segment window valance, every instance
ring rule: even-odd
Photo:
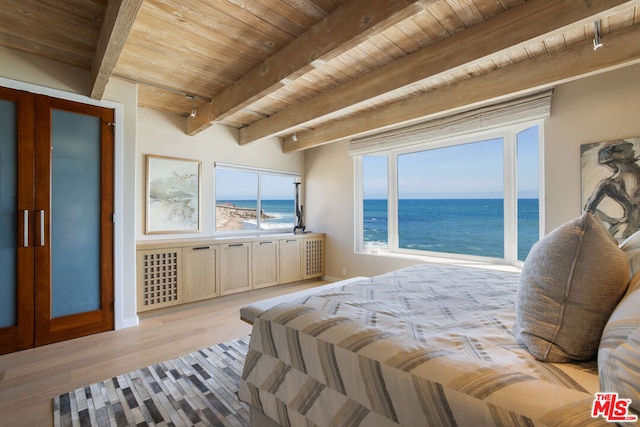
[[[405,127],[391,130],[351,140],[348,146],[348,153],[353,156],[370,154],[404,148],[440,139],[461,136],[470,133],[489,130],[496,127],[501,127],[549,117],[553,88],[543,92],[477,108],[472,110],[441,117]]]

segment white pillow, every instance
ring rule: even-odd
[[[629,281],[629,264],[625,255],[599,218],[586,211],[579,217],[560,226],[541,239],[532,248],[521,271],[516,304],[516,323],[514,331],[530,352],[539,360],[551,362],[563,362],[589,360],[596,356],[603,329],[612,312],[624,294]]]
[[[640,229],[626,239],[620,244],[620,248],[624,251],[629,261],[630,267],[630,276],[633,276],[636,272],[640,271]]]
[[[613,312],[604,329],[598,352],[598,365],[601,391],[608,392],[617,392],[620,398],[632,399],[631,407],[635,412],[640,412],[640,273],[636,273],[630,283],[628,292]]]

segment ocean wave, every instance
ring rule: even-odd
[[[286,222],[268,222],[262,221],[260,226],[262,230],[280,230],[278,229],[292,230],[294,226],[293,222],[290,223]],[[243,223],[251,226],[251,229],[257,229],[257,220],[253,219],[244,219]]]
[[[261,225],[261,229],[266,230],[286,229],[291,230],[293,229],[294,225],[293,223],[268,223],[262,222]]]
[[[368,241],[363,244],[364,249],[373,251],[378,250],[388,249],[388,242],[384,241]]]

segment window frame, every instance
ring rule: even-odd
[[[221,235],[233,235],[254,234],[265,235],[292,232],[295,225],[295,187],[292,185],[291,191],[294,202],[293,211],[294,217],[294,221],[291,228],[261,229],[261,220],[260,215],[257,215],[256,220],[257,229],[239,230],[217,230],[218,220],[215,207],[217,206],[218,199],[217,190],[217,170],[222,169],[242,172],[255,173],[257,176],[257,187],[256,192],[257,196],[256,203],[256,211],[260,213],[262,202],[262,175],[268,175],[286,177],[290,177],[296,182],[302,182],[302,174],[298,172],[287,171],[265,168],[218,162],[214,162],[213,191],[214,200],[213,219],[214,233]],[[300,201],[302,201],[302,191],[300,194]]]
[[[517,137],[519,133],[532,127],[538,126],[538,202],[539,214],[538,223],[539,227],[538,234],[542,237],[544,228],[544,120],[538,119],[516,124],[444,139],[417,144],[412,146],[367,154],[360,154],[353,156],[354,166],[354,253],[363,254],[425,256],[454,259],[505,263],[515,265],[523,265],[522,261],[518,260],[518,226]],[[498,258],[473,255],[447,253],[399,248],[398,216],[398,155],[473,143],[498,138],[503,138],[503,175],[504,207],[504,258]],[[364,235],[364,179],[363,156],[378,155],[387,157],[387,211],[388,249],[371,249],[365,248]]]

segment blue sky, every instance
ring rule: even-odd
[[[255,172],[247,172],[220,168],[216,168],[216,200],[256,200],[258,188],[258,174]],[[292,200],[294,196],[294,178],[289,176],[262,174],[261,195],[263,200]]]
[[[398,156],[398,190],[400,199],[449,198],[503,198],[503,144],[500,138],[477,143],[448,147],[415,153],[411,153]],[[519,198],[538,198],[538,163],[537,126],[520,133],[518,140],[518,178]],[[387,160],[385,156],[366,156],[363,163],[365,188],[364,193],[365,199],[387,198]]]

